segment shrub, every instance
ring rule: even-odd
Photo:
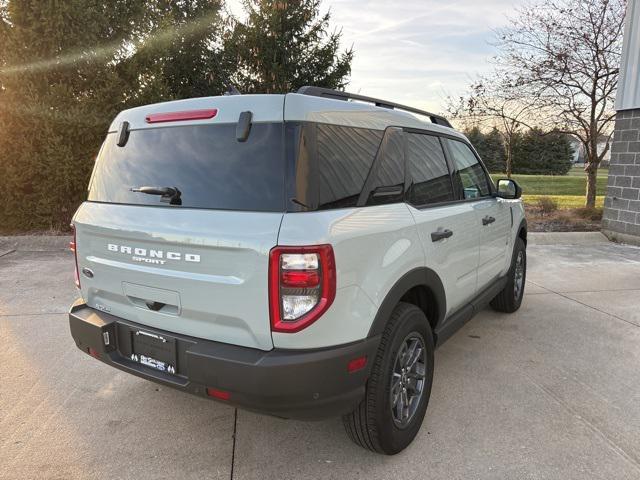
[[[549,197],[544,196],[537,199],[537,205],[539,209],[542,214],[549,214],[554,212],[558,210],[558,206],[557,202],[553,199]]]
[[[599,208],[582,207],[574,209],[574,214],[578,217],[586,220],[595,221],[599,221],[602,219],[603,209]]]

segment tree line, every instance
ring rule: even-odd
[[[507,26],[494,32],[497,53],[493,59],[494,71],[473,81],[466,96],[448,99],[448,112],[462,124],[481,125],[485,128],[495,127],[501,135],[505,153],[505,171],[509,176],[516,166],[517,159],[515,149],[523,131],[536,129],[567,134],[579,140],[584,153],[586,181],[585,206],[595,207],[597,170],[609,149],[615,116],[614,103],[618,81],[626,4],[626,0],[535,0],[520,7]],[[605,148],[598,148],[604,138]]]
[[[536,128],[522,132],[516,132],[511,140],[511,160],[510,173],[519,174],[552,175],[565,175],[571,170],[574,152],[569,136],[558,132],[544,132]],[[507,154],[503,136],[496,126],[485,132],[476,126],[466,129],[464,132],[480,156],[491,173],[507,173]]]
[[[320,0],[243,0],[243,18],[231,16],[222,0],[107,0],[98,2],[82,0],[52,1],[0,0],[0,230],[7,232],[50,229],[66,230],[76,206],[84,199],[93,163],[110,122],[119,111],[140,105],[176,99],[224,94],[232,85],[243,93],[291,92],[307,84],[340,89],[346,85],[350,74],[353,49],[340,47],[341,33],[329,28],[330,13],[321,11]]]

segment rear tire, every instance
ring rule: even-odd
[[[434,343],[429,323],[422,310],[411,304],[401,302],[394,309],[384,332],[375,358],[363,401],[352,413],[343,416],[343,422],[347,433],[353,442],[362,447],[375,452],[390,455],[398,453],[408,446],[416,436],[422,424],[430,396],[433,376]]]
[[[526,277],[526,247],[523,240],[518,237],[515,243],[512,258],[511,266],[508,273],[508,281],[504,288],[490,303],[494,310],[507,313],[512,313],[519,309],[523,299]]]

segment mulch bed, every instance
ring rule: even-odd
[[[598,208],[592,209],[581,208],[575,209],[562,209],[551,211],[547,211],[537,206],[527,204],[526,209],[528,228],[529,232],[576,232],[601,231],[602,209]]]

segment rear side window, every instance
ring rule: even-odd
[[[454,200],[453,188],[449,172],[440,140],[436,136],[423,134],[409,133],[407,143],[407,163],[411,179],[408,195],[409,203],[416,206],[421,206]]]
[[[449,139],[445,139],[448,145],[455,166],[462,185],[465,200],[487,196],[491,195],[491,188],[485,171],[480,162],[471,149],[465,143]]]
[[[391,127],[386,129],[371,172],[365,188],[364,197],[367,206],[404,202],[405,165],[404,158],[405,143],[403,129],[395,127]],[[373,194],[378,191],[378,195]]]
[[[282,123],[253,124],[247,142],[237,142],[235,124],[187,126],[155,128],[132,131],[124,148],[116,145],[118,133],[109,133],[98,158],[89,192],[88,201],[141,205],[168,206],[169,202],[162,202],[162,196],[135,192],[130,189],[146,186],[162,188],[169,187],[180,191],[180,202],[172,202],[172,207],[178,207],[280,212],[284,210],[284,174],[283,129]]]
[[[317,146],[317,167],[319,198],[318,209],[325,209],[349,207],[356,206],[358,199],[371,168],[383,135],[383,131],[324,124],[317,124],[316,138]]]

